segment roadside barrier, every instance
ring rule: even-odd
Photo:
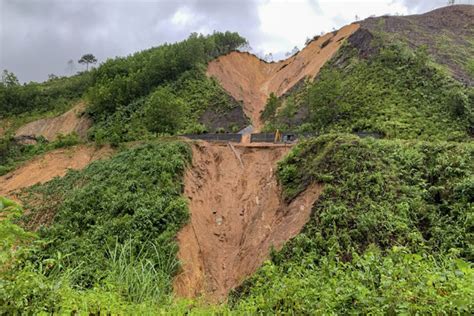
[[[319,135],[316,133],[299,133],[286,132],[282,133],[254,133],[250,134],[250,143],[291,143],[295,142],[299,139],[307,137],[315,137]],[[193,134],[181,135],[184,137],[195,140],[214,141],[231,142],[241,143],[243,134],[227,133],[212,133],[210,134]],[[379,138],[383,138],[383,134],[372,132],[355,132],[353,134],[363,138],[371,137],[379,139]]]

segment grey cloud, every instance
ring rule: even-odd
[[[69,59],[76,61],[84,53],[94,53],[101,62],[107,58],[131,53],[167,42],[172,42],[184,39],[191,33],[204,27],[209,30],[226,31],[224,30],[238,31],[252,42],[258,40],[259,19],[257,9],[257,0],[213,0],[184,0],[180,1],[164,0],[146,0],[132,1],[112,0],[86,1],[73,0],[69,1],[53,0],[0,0],[0,69],[5,68],[17,74],[21,81],[40,81],[46,79],[49,73],[60,75],[65,74],[66,64]],[[181,8],[187,8],[193,17],[184,27],[173,26],[172,17]]]

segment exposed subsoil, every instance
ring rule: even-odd
[[[0,177],[0,195],[15,199],[15,193],[22,189],[38,183],[44,183],[56,177],[61,177],[65,175],[68,169],[82,169],[92,162],[98,159],[110,156],[113,151],[108,147],[97,149],[93,146],[78,145],[73,147],[54,150],[43,155],[33,159],[17,169],[5,175]]]
[[[87,117],[83,115],[85,104],[81,102],[79,103],[70,110],[59,116],[51,118],[46,118],[31,122],[21,127],[17,130],[15,135],[16,137],[23,136],[42,136],[50,141],[54,141],[58,136],[60,134],[66,135],[74,132],[78,134],[80,137],[85,138],[87,134],[87,130],[91,127],[92,121]]]
[[[351,24],[335,32],[330,33],[315,39],[296,55],[280,62],[268,63],[251,54],[236,51],[220,57],[209,63],[207,71],[208,75],[216,78],[227,92],[238,101],[243,101],[244,111],[251,120],[256,131],[261,130],[263,122],[259,119],[264,108],[268,97],[273,91],[278,97],[282,95],[306,77],[312,79],[316,76],[323,65],[335,54],[346,38],[359,29],[359,25]]]
[[[199,142],[193,144],[193,161],[185,176],[185,195],[189,198],[190,222],[178,233],[179,251],[178,255],[182,265],[182,271],[174,280],[174,290],[177,295],[183,297],[193,297],[204,296],[208,301],[215,302],[225,300],[228,293],[256,270],[268,256],[271,248],[280,249],[286,241],[298,234],[309,218],[312,206],[321,193],[322,187],[318,185],[312,185],[289,204],[283,201],[275,173],[276,163],[289,152],[290,146],[271,146],[255,144],[251,146],[240,144],[213,144]]]

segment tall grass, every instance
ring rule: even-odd
[[[152,242],[147,242],[138,247],[130,238],[124,244],[117,242],[114,249],[109,249],[108,253],[110,257],[111,271],[109,279],[127,299],[135,303],[140,303],[148,301],[159,302],[164,300],[169,292],[171,287],[171,278],[178,265],[178,261],[175,256],[167,256]]]

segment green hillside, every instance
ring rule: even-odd
[[[306,79],[280,98],[270,95],[264,113],[265,131],[309,132],[274,169],[282,192],[281,198],[289,203],[315,182],[324,189],[311,211],[311,215],[300,234],[289,241],[229,295],[228,300],[218,304],[201,297],[186,299],[173,295],[173,279],[179,272],[177,232],[189,222],[188,202],[184,195],[185,171],[192,166],[192,145],[175,136],[190,133],[236,132],[250,123],[240,102],[231,97],[214,78],[206,76],[206,63],[247,43],[238,33],[225,32],[205,36],[194,34],[182,42],[162,45],[130,56],[107,60],[95,69],[67,78],[56,78],[43,83],[20,84],[10,72],[0,85],[0,121],[6,125],[0,138],[0,177],[31,158],[54,149],[78,144],[111,145],[116,152],[109,158],[93,162],[83,170],[69,170],[65,176],[21,190],[13,196],[17,202],[0,197],[0,315],[33,314],[109,315],[148,314],[246,315],[261,314],[470,314],[474,308],[474,146],[472,139],[474,131],[473,44],[473,6],[452,6],[420,16],[370,18],[362,24],[312,82]],[[85,114],[94,121],[86,139],[79,139],[76,135],[62,136],[52,143],[40,138],[35,144],[20,143],[13,133],[23,123],[63,113],[80,100],[88,102]],[[359,138],[358,132],[375,133],[379,138]]]

